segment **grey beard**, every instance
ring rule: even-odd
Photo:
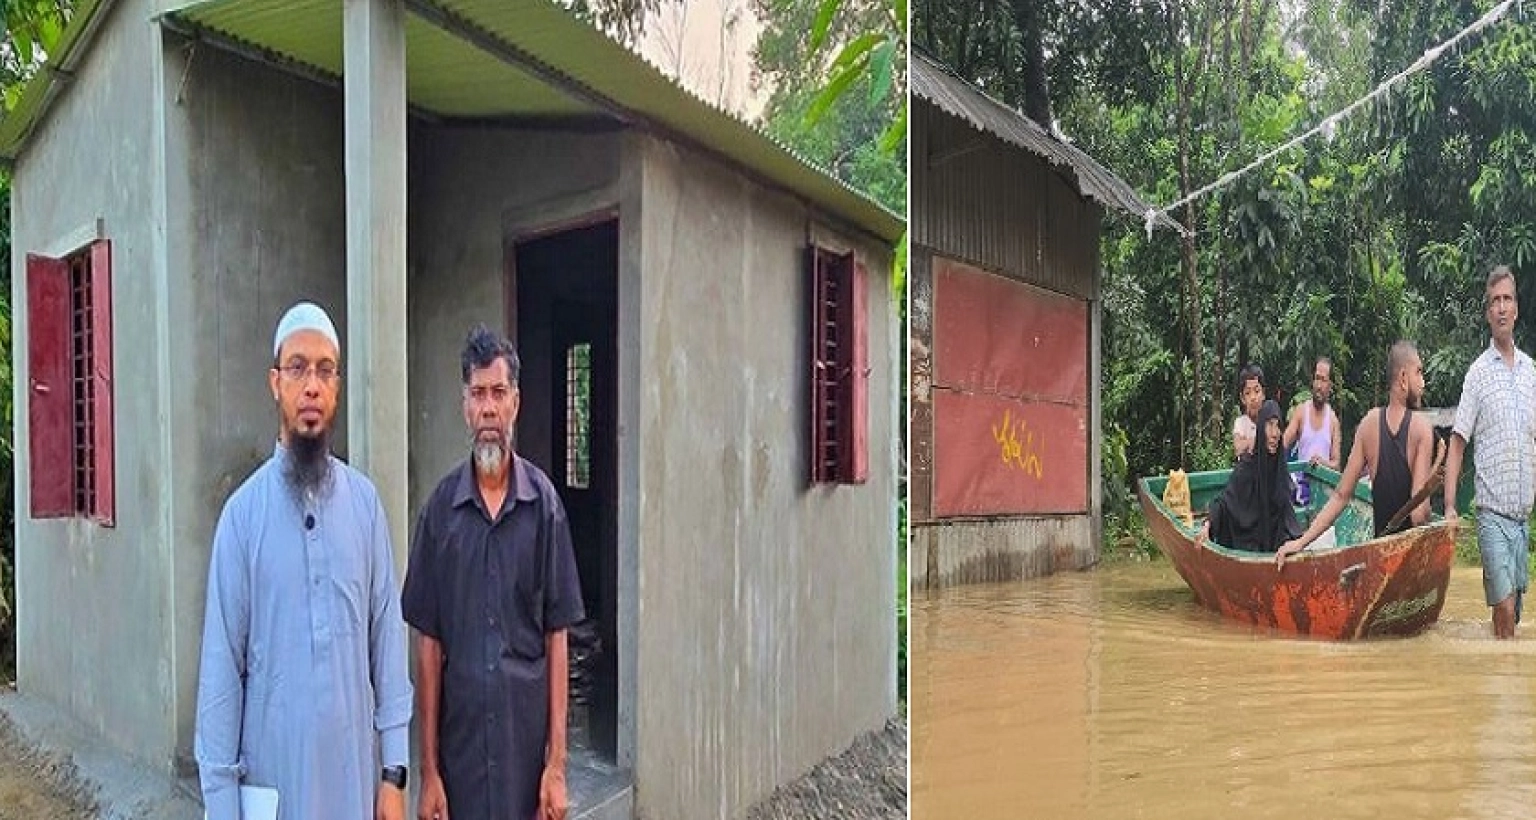
[[[309,500],[324,495],[329,488],[332,475],[332,467],[329,457],[330,430],[325,430],[315,435],[304,435],[290,430],[284,465],[284,478],[302,509]]]
[[[498,443],[486,443],[476,442],[473,446],[473,458],[477,471],[483,475],[493,475],[500,472],[506,459],[506,450]]]

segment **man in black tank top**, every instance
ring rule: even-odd
[[[1301,537],[1285,543],[1277,553],[1277,566],[1283,567],[1286,558],[1303,550],[1331,526],[1345,508],[1363,471],[1368,467],[1373,478],[1372,487],[1375,533],[1379,536],[1391,517],[1411,498],[1415,489],[1425,485],[1432,471],[1433,433],[1428,422],[1412,413],[1421,405],[1424,387],[1422,361],[1412,342],[1399,341],[1390,348],[1387,368],[1389,399],[1387,406],[1370,410],[1357,429],[1349,458],[1337,490]],[[1427,500],[1409,514],[1412,526],[1428,521],[1429,505]]]
[[[1385,410],[1376,413],[1379,429],[1377,434],[1376,459],[1371,462],[1373,479],[1371,487],[1373,496],[1374,530],[1376,536],[1386,535],[1385,529],[1391,518],[1412,497],[1413,485],[1408,452],[1408,433],[1415,417],[1411,410],[1418,402],[1412,402],[1409,407],[1396,408],[1390,404]],[[1396,431],[1388,426],[1397,410]],[[1406,519],[1396,528],[1400,531],[1408,527],[1409,523]]]

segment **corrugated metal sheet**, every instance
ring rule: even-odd
[[[909,564],[909,581],[913,589],[935,589],[965,584],[1009,582],[1087,568],[1099,560],[1099,547],[1093,536],[1092,516],[1072,515],[1001,520],[963,520],[932,524],[915,524],[912,530]]]
[[[911,88],[913,99],[921,99],[966,122],[974,129],[995,136],[1012,145],[1025,149],[1067,172],[1074,181],[1080,194],[1116,211],[1142,218],[1151,208],[1131,187],[1080,149],[1055,137],[1028,118],[997,101],[921,52],[914,51],[911,63]],[[1158,215],[1159,226],[1178,230],[1178,224],[1164,215]]]
[[[1089,411],[1085,404],[1072,404],[936,388],[933,395],[934,437],[933,515],[936,519],[1029,515],[1085,514],[1089,512]],[[1086,371],[1086,360],[1078,364]]]
[[[914,247],[910,256],[909,273],[910,302],[909,319],[909,423],[910,453],[908,487],[909,491],[909,515],[914,523],[932,520],[933,460],[932,363],[932,254],[921,247]]]
[[[408,101],[418,109],[444,116],[502,116],[559,115],[597,108],[660,132],[662,136],[710,151],[820,207],[823,211],[891,243],[904,234],[902,219],[748,123],[687,91],[649,62],[582,21],[552,0],[407,0]],[[161,20],[170,26],[291,64],[308,73],[336,79],[342,71],[342,0],[189,0],[166,12]],[[15,158],[58,90],[52,61],[25,88],[20,106],[0,121],[0,157]],[[90,31],[100,20],[98,0],[82,0],[71,22],[59,58],[66,67],[86,49]]]
[[[1085,299],[1096,298],[1098,246],[1101,206],[1079,194],[1071,181],[1039,157],[1003,143],[991,135],[978,134],[964,122],[920,101],[914,101],[911,175],[913,244],[1047,289]]]
[[[936,517],[1077,513],[1089,512],[1089,309],[1087,303],[940,257],[931,260],[932,302],[932,513]]]
[[[941,257],[933,260],[933,379],[935,386],[970,393],[987,393],[1013,398],[1030,398],[1085,406],[1088,402],[1089,311],[1083,300],[1056,294]]]

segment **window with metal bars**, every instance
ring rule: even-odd
[[[107,526],[115,525],[114,450],[112,395],[111,262],[110,243],[102,239],[63,259],[30,254],[27,259],[28,393],[30,508],[33,518],[86,517]]]
[[[77,514],[95,509],[94,453],[95,407],[93,402],[94,382],[92,375],[94,371],[91,275],[90,256],[82,253],[68,258],[71,289],[71,375],[73,403],[72,424],[73,475],[72,488],[73,507]]]
[[[587,489],[590,485],[590,413],[591,391],[591,344],[578,342],[566,351],[566,486],[576,489]]]
[[[869,373],[867,351],[865,274],[851,252],[840,254],[814,246],[808,251],[811,343],[810,404],[810,479],[812,483],[862,483],[867,480],[867,390]]]

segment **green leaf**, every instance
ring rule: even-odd
[[[896,41],[887,39],[872,51],[869,62],[871,71],[870,100],[873,104],[883,100],[890,91],[892,79],[892,69],[896,45]]]
[[[811,34],[810,47],[812,53],[819,50],[829,31],[831,23],[843,0],[822,0],[813,23]]]
[[[21,65],[28,66],[34,62],[34,42],[30,33],[23,30],[10,32],[14,38],[13,43]]]
[[[901,40],[905,42],[906,38],[908,21],[908,5],[907,0],[892,0],[894,21]]]
[[[38,39],[43,51],[50,54],[54,51],[63,31],[63,20],[53,15],[45,15],[38,22]]]
[[[901,108],[895,121],[890,124],[881,135],[878,144],[878,148],[882,153],[891,154],[900,146],[907,136],[908,116],[908,107],[904,104]]]
[[[896,294],[904,294],[905,278],[908,265],[908,232],[904,231],[903,235],[896,245],[896,252],[892,268],[892,291]]]
[[[852,65],[857,62],[873,48],[881,43],[885,39],[883,35],[876,33],[869,33],[861,36],[843,47],[829,69],[833,73],[844,67]]]
[[[829,82],[827,86],[819,93],[808,109],[805,119],[807,123],[813,125],[818,122],[847,89],[854,79],[862,73],[862,65],[854,65],[845,68]]]

